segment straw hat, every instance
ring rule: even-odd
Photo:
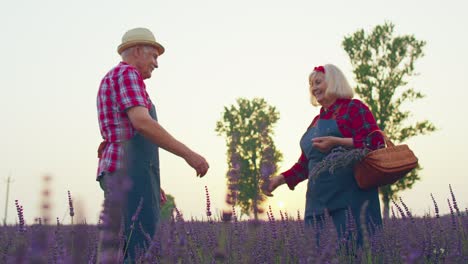
[[[154,36],[152,32],[148,29],[144,28],[136,28],[129,30],[124,34],[122,38],[122,43],[118,47],[117,51],[120,54],[126,49],[139,44],[148,45],[155,47],[158,51],[159,55],[163,54],[165,50],[163,46],[156,41]]]

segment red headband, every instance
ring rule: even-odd
[[[319,72],[321,72],[325,74],[325,68],[322,66],[316,66],[318,67],[314,67],[314,71]]]

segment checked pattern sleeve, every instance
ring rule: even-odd
[[[329,108],[339,109],[335,112],[333,111],[325,112],[321,108],[321,114],[315,118],[312,124],[314,124],[319,117],[326,120],[329,119],[336,119],[337,125],[344,138],[352,138],[354,147],[357,148],[362,148],[366,147],[373,150],[380,148],[384,145],[384,141],[383,136],[379,133],[373,133],[370,137],[369,134],[374,131],[379,130],[379,128],[373,115],[369,108],[361,101],[356,99],[337,99],[334,105]],[[304,153],[302,152],[300,157],[296,163],[288,170],[282,173],[288,186],[292,190],[299,183],[307,179],[309,174],[308,161]]]
[[[118,79],[117,92],[116,97],[117,95],[116,101],[118,105],[121,112],[123,112],[132,107],[137,106],[143,106],[149,109],[149,104],[147,100],[148,96],[146,92],[145,85],[142,79],[136,69],[128,67]]]
[[[289,188],[289,189],[294,190],[295,186],[301,182],[307,179],[308,179],[309,172],[308,167],[308,161],[304,153],[302,152],[300,157],[298,161],[288,170],[282,173]]]
[[[356,148],[362,148],[366,147],[372,149],[377,149],[384,144],[383,136],[379,133],[373,133],[369,138],[369,134],[374,131],[379,130],[379,128],[373,115],[369,108],[362,101],[355,99],[349,101],[346,113],[337,117],[339,128],[344,137],[352,137],[354,146]]]

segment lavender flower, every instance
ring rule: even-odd
[[[449,199],[447,199],[448,204],[451,216],[452,228],[454,230],[458,229],[456,227],[456,223],[454,211],[451,203]]]
[[[43,178],[43,184],[41,204],[41,209],[42,217],[44,224],[48,224],[50,219],[50,211],[51,203],[50,199],[51,195],[50,187],[50,183],[52,179],[53,178],[49,175],[45,175]]]
[[[184,222],[183,214],[178,209],[177,207],[174,207],[176,214],[176,221],[179,222]]]
[[[414,220],[410,211],[409,210],[409,209],[403,201],[401,197],[399,198],[401,203],[405,210],[406,214],[411,220],[414,224]]]
[[[338,169],[352,166],[365,157],[369,151],[369,149],[361,148],[356,148],[350,149],[339,146],[332,149],[330,153],[310,170],[309,177],[316,179],[322,172],[328,171],[331,173]]]
[[[141,230],[146,238],[148,248],[136,251],[135,263],[192,263],[196,264],[221,262],[232,263],[387,263],[467,263],[466,238],[467,229],[465,213],[458,219],[454,208],[453,197],[447,199],[451,215],[438,217],[439,211],[433,195],[430,194],[436,208],[436,216],[413,217],[411,211],[401,199],[392,201],[392,219],[388,221],[373,235],[368,232],[364,206],[360,214],[362,225],[357,227],[350,210],[346,213],[346,226],[344,238],[339,240],[332,219],[326,211],[323,218],[314,219],[310,228],[304,230],[304,221],[297,220],[283,211],[279,211],[281,223],[275,218],[270,206],[266,211],[269,221],[238,221],[234,205],[231,212],[223,212],[224,216],[214,219],[209,222],[196,220],[193,216],[189,221],[182,220],[182,213],[176,210],[171,222],[162,222],[156,236],[150,237],[140,225]],[[122,219],[110,217],[114,214],[104,214],[102,227],[85,225],[63,226],[57,217],[57,227],[35,224],[26,229],[24,224],[23,209],[17,199],[15,203],[18,213],[19,224],[13,227],[7,226],[0,227],[0,263],[123,263],[123,256]],[[364,239],[364,246],[357,248],[354,239],[343,239],[353,235],[358,228],[362,228]],[[69,234],[70,228],[76,228],[75,250],[73,250],[73,239]],[[106,228],[116,228],[121,225],[117,236]],[[101,248],[97,244],[98,230],[106,230],[100,234]],[[138,214],[135,213],[133,220],[138,222]],[[414,224],[409,225],[407,218],[411,218]],[[401,218],[394,215],[401,213]],[[111,245],[116,250],[109,250]],[[226,221],[231,216],[233,220]]]
[[[240,166],[241,159],[240,155],[235,151],[235,146],[233,145],[232,144],[229,151],[230,155],[230,162],[229,160],[230,165],[229,170],[227,174],[228,178],[228,193],[226,197],[226,203],[230,205],[234,205],[235,204],[237,200],[238,188],[238,182],[241,176],[241,164]]]
[[[119,235],[123,213],[122,209],[125,202],[126,195],[131,185],[131,181],[125,172],[117,173],[107,179],[106,183],[106,192],[103,211],[101,215],[102,227],[102,232],[100,235],[100,241],[101,251],[98,252],[97,261],[99,263],[118,263],[121,252],[119,245]]]
[[[272,236],[274,240],[276,240],[278,236],[277,234],[277,230],[274,216],[272,212],[271,206],[269,206],[269,210],[267,211],[269,216],[269,220]]]
[[[392,201],[392,202],[395,206],[399,212],[402,218],[402,219],[406,219],[406,216],[404,212],[400,206],[393,200]]]
[[[453,204],[453,206],[455,210],[456,211],[458,216],[460,217],[461,215],[459,208],[457,204],[457,202],[455,198],[455,196],[452,189],[451,185],[449,183],[449,188]]]
[[[360,226],[362,234],[363,243],[363,247],[366,253],[366,257],[369,262],[371,256],[371,252],[369,240],[369,235],[366,224],[366,211],[368,207],[369,202],[367,201],[365,201],[361,208],[360,215],[361,226]]]
[[[68,189],[68,196],[69,210],[69,214],[71,218],[72,226],[73,224],[73,218],[75,214],[74,211],[73,203],[70,191]]]
[[[274,162],[274,150],[270,145],[263,150],[261,159],[260,168],[260,173],[262,178],[264,179],[268,179],[276,170],[276,165]]]
[[[435,214],[437,219],[439,219],[440,218],[439,213],[439,209],[437,204],[432,193],[430,195],[434,205],[435,209]]]
[[[356,222],[354,216],[353,216],[351,208],[349,207],[346,212],[346,227],[345,234],[343,238],[344,240],[345,238],[347,243],[348,242],[348,238],[351,238],[351,241],[354,241],[357,237],[357,231]]]
[[[131,220],[132,220],[132,229],[133,227],[133,222],[134,224],[137,220],[138,222],[138,217],[142,209],[144,198],[143,200],[143,196],[140,200],[139,204]]]
[[[210,202],[210,198],[207,186],[205,186],[206,198],[206,214],[209,219],[210,219],[210,218],[212,214],[210,208],[211,203]]]
[[[24,217],[23,207],[19,204],[18,200],[15,200],[15,204],[17,211],[19,222],[18,230],[21,234],[22,233],[26,231]]]

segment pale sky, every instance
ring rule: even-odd
[[[8,207],[8,224],[17,222],[14,200],[18,199],[23,206],[27,224],[40,215],[39,202],[41,198],[42,176],[47,173],[52,175],[52,216],[62,219],[67,211],[67,190],[71,191],[80,213],[90,223],[97,223],[104,195],[95,180],[97,162],[96,151],[100,138],[96,110],[96,94],[100,80],[108,70],[120,61],[116,49],[125,31],[135,27],[146,27],[152,30],[158,41],[167,48],[151,78],[146,81],[148,91],[157,108],[160,123],[178,139],[206,157],[212,167],[203,179],[196,178],[193,170],[180,158],[161,150],[161,178],[164,190],[174,196],[178,207],[186,217],[203,218],[205,213],[204,185],[209,187],[213,212],[225,208],[224,199],[226,192],[226,152],[225,139],[216,135],[214,130],[225,106],[233,104],[238,97],[263,97],[280,112],[280,119],[276,126],[275,142],[285,159],[280,165],[281,171],[291,167],[300,155],[299,139],[319,109],[310,105],[307,78],[314,66],[333,63],[344,71],[350,82],[354,83],[349,60],[341,45],[343,38],[362,28],[368,31],[377,25],[389,21],[396,25],[397,34],[414,34],[417,39],[427,41],[424,52],[426,56],[416,62],[417,76],[411,78],[409,86],[425,94],[427,98],[405,105],[413,113],[412,121],[428,119],[438,127],[438,131],[429,135],[416,137],[407,142],[415,152],[424,168],[420,180],[412,190],[399,193],[414,215],[420,216],[433,211],[430,193],[436,198],[442,213],[448,213],[449,183],[453,187],[460,209],[468,207],[467,177],[468,145],[464,134],[468,129],[465,105],[468,94],[468,36],[466,32],[468,3],[462,0],[432,1],[381,0],[351,1],[250,1],[244,0],[154,1],[60,1],[56,0],[4,2],[0,11],[2,38],[0,45],[5,61],[0,65],[3,112],[0,116],[2,125],[0,132],[0,217],[4,217],[6,179],[10,174],[13,179]],[[276,214],[279,209],[294,214],[304,211],[306,184],[302,183],[294,192],[282,185],[265,205],[271,205]]]

